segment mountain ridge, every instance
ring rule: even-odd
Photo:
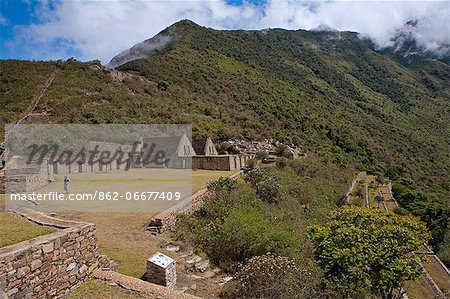
[[[168,47],[173,43],[183,38],[187,31],[202,28],[207,30],[211,30],[231,32],[260,32],[264,34],[272,30],[282,30],[297,32],[305,32],[335,35],[340,39],[342,35],[353,35],[359,38],[373,50],[384,55],[391,55],[399,62],[407,66],[412,65],[425,60],[436,60],[447,64],[450,60],[450,45],[443,43],[433,51],[417,44],[414,33],[419,22],[418,20],[413,20],[406,22],[403,28],[397,28],[395,36],[391,38],[392,45],[388,45],[380,47],[375,44],[369,36],[361,36],[360,33],[352,31],[339,31],[324,24],[308,31],[303,29],[291,30],[280,28],[269,28],[258,30],[219,30],[203,27],[190,20],[186,19],[177,22],[171,25],[154,36],[136,44],[130,48],[125,50],[113,57],[106,66],[112,68],[116,68],[124,64],[133,60],[150,58]]]

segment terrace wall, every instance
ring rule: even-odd
[[[192,168],[195,169],[218,170],[230,171],[235,170],[239,170],[243,167],[246,166],[247,162],[251,157],[250,155],[219,155],[215,156],[192,156]]]
[[[109,262],[105,256],[99,255],[96,234],[95,224],[76,222],[62,221],[36,212],[31,218],[40,218],[47,225],[66,228],[47,235],[6,247],[0,249],[0,288],[10,299],[21,298],[57,298],[67,294],[85,280],[96,269],[107,266]],[[36,222],[35,219],[29,219]]]

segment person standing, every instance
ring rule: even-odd
[[[70,180],[66,175],[64,178],[64,189],[67,194],[69,192],[69,188]]]

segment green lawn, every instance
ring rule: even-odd
[[[3,247],[11,245],[43,235],[53,232],[55,229],[47,227],[36,225],[30,222],[15,214],[6,212],[0,207],[0,247]],[[2,208],[4,202],[4,195],[0,195],[0,202]]]

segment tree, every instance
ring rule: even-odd
[[[402,216],[389,212],[351,207],[346,207],[333,211],[327,224],[310,227],[309,236],[312,240],[315,247],[316,260],[324,272],[327,279],[332,282],[341,294],[347,298],[361,297],[363,293],[370,292],[383,298],[393,298],[395,293],[406,280],[413,280],[421,275],[422,271],[418,264],[423,257],[411,254],[429,239],[430,235],[424,223],[412,216]]]
[[[376,200],[378,204],[378,208],[379,208],[381,203],[385,201],[384,197],[380,195],[376,195],[378,196],[375,196],[375,200]]]

